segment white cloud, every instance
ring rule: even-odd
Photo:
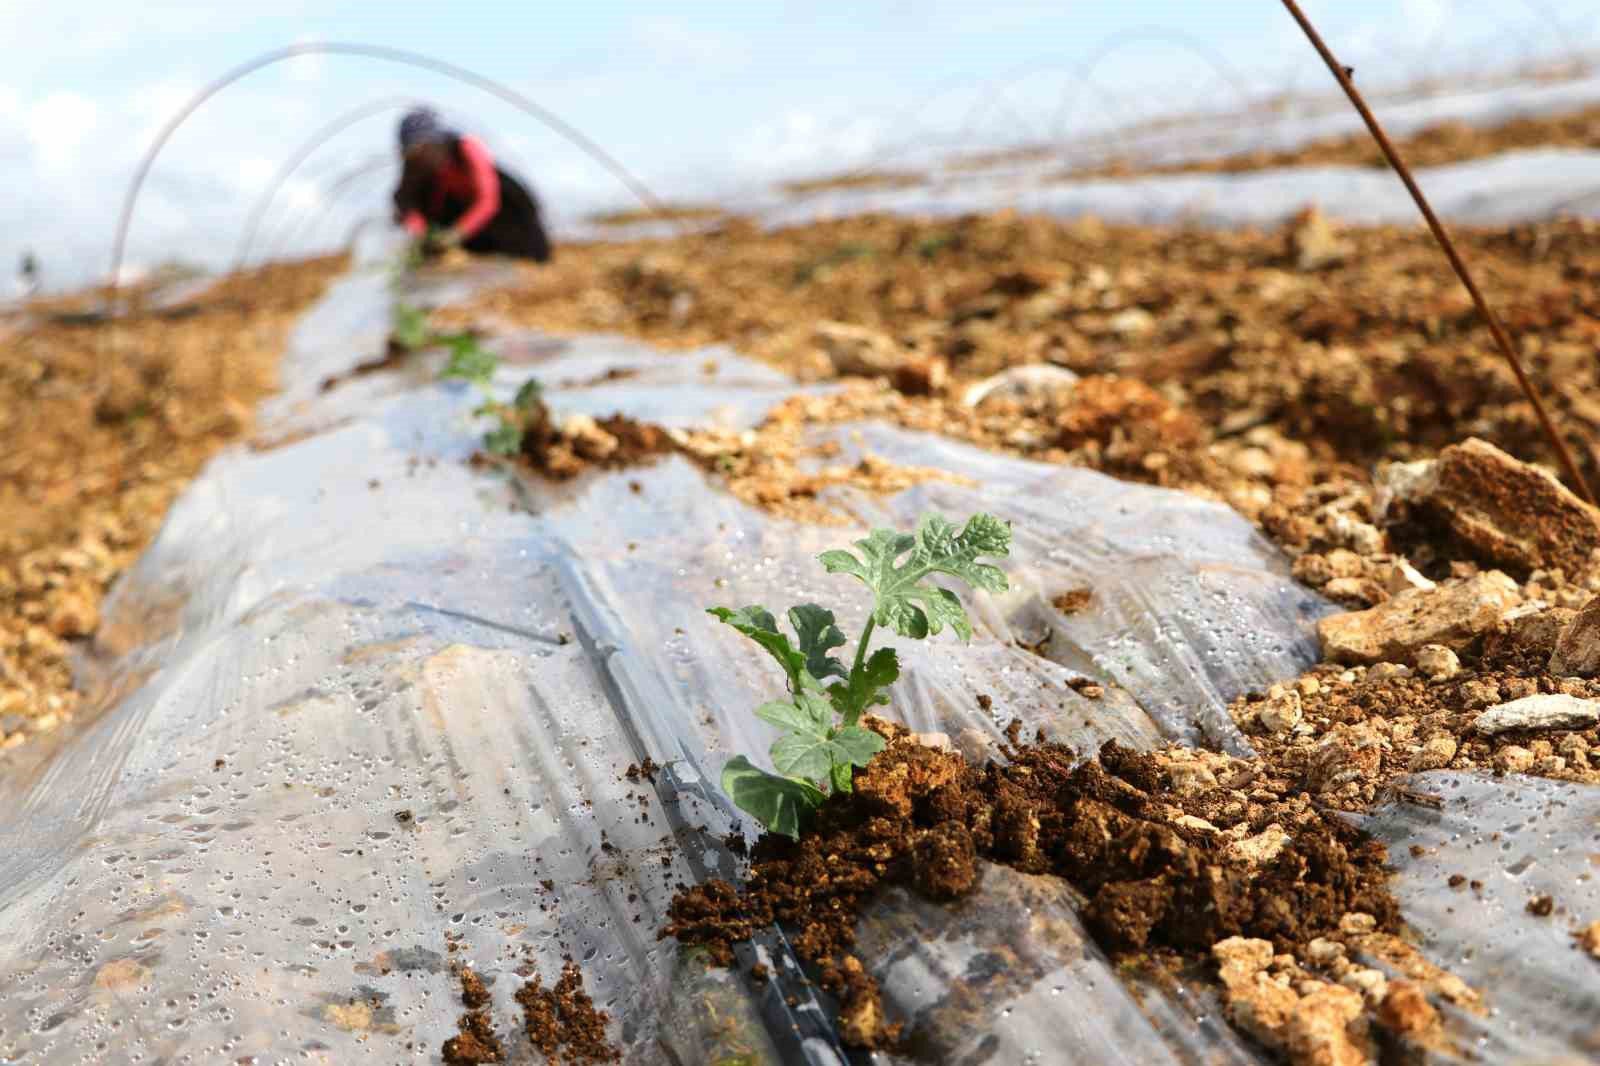
[[[634,20],[631,31],[637,44],[663,67],[681,65],[712,67],[724,70],[743,67],[749,62],[749,53],[744,45],[725,34],[702,25],[693,25],[672,16],[652,15]]]
[[[44,97],[26,109],[24,121],[28,136],[37,152],[39,163],[53,172],[68,169],[75,164],[80,149],[98,125],[99,109],[93,100],[75,92],[55,92]]]
[[[271,159],[258,156],[251,156],[239,160],[237,167],[237,181],[240,191],[254,194],[263,190],[278,168]]]
[[[755,176],[768,176],[836,170],[860,164],[885,145],[884,131],[876,119],[861,117],[844,120],[830,120],[810,110],[793,109],[784,113],[774,121],[760,124],[739,141],[735,150],[735,165]]]

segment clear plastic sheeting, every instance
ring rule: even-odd
[[[1278,168],[1236,173],[1181,173],[1132,178],[1064,182],[1036,172],[964,175],[928,185],[899,188],[843,188],[800,201],[770,204],[757,217],[774,228],[820,219],[876,212],[941,217],[1007,209],[1023,213],[1064,217],[1093,216],[1107,222],[1150,224],[1181,223],[1219,226],[1275,223],[1289,218],[1309,204],[1338,219],[1357,224],[1410,223],[1416,219],[1416,207],[1403,185],[1388,170],[1345,166]],[[1416,176],[1440,216],[1464,223],[1487,225],[1539,220],[1562,215],[1593,217],[1600,212],[1600,151],[1552,148],[1509,152],[1487,158],[1417,169]]]
[[[1080,1063],[1086,1066],[1231,1066],[1271,1061],[1238,1036],[1204,1000],[1205,993],[1173,980],[1128,987],[1087,934],[1076,915],[1072,890],[1058,878],[1022,874],[1005,867],[983,864],[978,890],[957,904],[934,904],[897,888],[885,892],[862,921],[857,948],[882,985],[887,1009],[907,1020],[909,1060],[942,1063]]]
[[[1600,788],[1516,775],[1503,777],[1436,770],[1410,778],[1408,789],[1440,799],[1439,809],[1409,801],[1395,803],[1364,821],[1364,828],[1388,844],[1396,897],[1423,953],[1480,992],[1490,1010],[1486,1018],[1452,1008],[1445,1016],[1465,1061],[1512,1064],[1577,1064],[1600,1060],[1600,963],[1579,949],[1573,932],[1600,918]],[[1530,911],[1529,903],[1548,895],[1554,909],[1544,917]]]
[[[1027,463],[884,427],[858,427],[876,452],[957,475],[882,499],[842,494],[861,527],[799,526],[750,509],[681,457],[560,486],[481,473],[464,462],[479,443],[473,391],[402,366],[322,390],[319,382],[379,355],[391,294],[379,272],[339,284],[295,336],[285,395],[268,413],[261,442],[217,457],[176,503],[157,540],[109,600],[93,675],[120,698],[77,720],[50,761],[0,780],[0,1062],[435,1062],[461,1011],[450,963],[469,963],[489,982],[498,1029],[526,1054],[513,992],[530,969],[553,982],[565,956],[576,961],[629,1063],[845,1062],[824,1010],[775,930],[753,949],[773,961],[774,981],[759,987],[655,938],[676,886],[736,872],[721,837],[742,824],[714,786],[729,753],[763,753],[772,735],[750,712],[780,680],[755,647],[703,614],[707,604],[822,602],[857,624],[860,590],[812,560],[882,521],[907,526],[921,511],[990,509],[1018,523],[1011,594],[977,601],[975,641],[898,642],[905,663],[892,714],[981,750],[1014,716],[1088,752],[1109,737],[1147,747],[1167,736],[1204,735],[1234,747],[1222,701],[1300,669],[1319,601],[1287,580],[1283,562],[1224,507],[1087,473]],[[1040,1063],[1249,1061],[1200,1000],[1129,994],[1084,940],[1063,891],[995,870],[985,875],[1010,887],[970,907],[1015,908],[1048,889],[1035,914],[1052,923],[1028,972],[963,1008],[1002,1039],[945,1061],[1005,1063],[1020,1048]],[[716,386],[656,363],[613,392],[587,381],[609,342],[585,340],[504,366],[495,386],[510,390],[535,366],[558,409],[739,418],[784,390],[770,372],[727,359],[721,378],[701,372],[702,355],[673,356]],[[918,963],[886,951],[890,1003],[916,1018],[955,987],[995,936],[974,926]],[[1099,607],[1066,619],[1048,601],[1077,582],[1093,587]],[[1066,684],[1084,673],[1108,683],[1107,699],[1085,701]],[[647,755],[666,766],[653,782],[624,776]],[[613,363],[644,365],[638,348],[619,345]],[[1040,1041],[1071,1026],[1077,1042]],[[904,901],[925,923],[939,910]]]

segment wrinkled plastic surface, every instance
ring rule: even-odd
[[[1386,167],[1288,167],[1233,174],[1173,174],[1110,180],[1062,182],[1065,171],[1114,161],[1155,166],[1255,152],[1289,150],[1319,139],[1366,134],[1361,118],[1336,91],[1322,101],[1244,114],[1226,111],[1133,129],[1098,128],[1085,99],[1068,141],[1032,158],[1006,159],[1003,144],[974,142],[966,131],[955,142],[935,137],[893,153],[891,168],[926,172],[927,183],[909,188],[834,187],[795,197],[776,190],[725,189],[712,197],[697,189],[696,200],[714,202],[775,227],[872,211],[941,216],[1004,209],[1069,217],[1087,215],[1114,222],[1180,222],[1215,225],[1263,224],[1284,220],[1312,202],[1334,217],[1358,223],[1413,223],[1417,210],[1403,186]],[[1464,223],[1495,224],[1538,220],[1561,214],[1592,218],[1600,213],[1600,152],[1554,149],[1506,152],[1486,159],[1414,170],[1438,214]],[[1481,128],[1523,117],[1575,111],[1600,100],[1600,77],[1545,84],[1536,82],[1441,94],[1406,100],[1370,99],[1391,138],[1400,138],[1448,121]],[[583,237],[669,236],[693,224],[648,222],[622,227],[598,226],[574,219],[563,228]],[[949,167],[951,152],[979,152],[1001,148],[996,162]]]
[[[682,458],[557,486],[481,473],[465,464],[480,431],[470,388],[430,381],[427,357],[320,392],[319,381],[377,355],[388,318],[382,276],[358,274],[336,288],[298,333],[260,444],[219,456],[176,503],[158,539],[113,595],[92,675],[119,698],[78,722],[48,764],[0,782],[0,1062],[434,1062],[460,1011],[449,962],[468,961],[490,981],[497,1023],[510,1038],[519,1024],[511,996],[526,966],[553,980],[565,955],[577,959],[629,1062],[841,1061],[827,1018],[775,933],[758,947],[777,964],[775,981],[758,988],[655,939],[676,885],[735,872],[720,837],[740,824],[713,785],[731,752],[763,753],[773,736],[750,712],[778,680],[756,648],[702,613],[707,604],[824,602],[853,626],[863,607],[851,582],[823,574],[812,557],[878,523],[908,524],[925,509],[992,509],[1018,523],[1011,594],[977,602],[975,641],[899,642],[905,668],[892,712],[915,727],[981,745],[1016,717],[1086,751],[1111,738],[1147,746],[1173,734],[1238,746],[1221,701],[1297,671],[1309,659],[1308,622],[1322,608],[1242,519],[1220,505],[877,426],[860,427],[860,444],[893,459],[944,467],[968,482],[932,481],[889,498],[839,497],[863,520],[859,528],[800,526],[750,510]],[[1030,971],[975,1003],[996,1035],[959,1062],[1040,1062],[1248,1060],[1231,1032],[1192,1024],[1202,1003],[1145,994],[1142,1011],[1082,936],[1062,887],[1032,887],[1031,919],[1055,929]],[[638,346],[585,341],[526,354],[496,379],[509,392],[532,366],[550,382],[555,407],[739,421],[783,388],[770,372],[719,356],[715,388],[697,389],[703,356],[653,364],[613,393],[583,382],[602,363],[650,363]],[[890,1003],[917,1017],[928,994],[957,994],[942,944],[889,976]],[[1094,588],[1100,620],[1059,615],[1049,598],[1082,583]],[[930,1022],[920,1039],[951,1060],[972,1034]],[[1066,685],[1083,672],[1111,683],[1106,700],[1086,701]],[[645,754],[668,766],[654,784],[623,777]],[[963,932],[971,951],[992,951],[1006,927]],[[1016,907],[1013,888],[978,906]],[[1043,656],[1018,647],[1052,636]]]
[[[897,189],[839,189],[799,202],[775,204],[760,213],[762,221],[777,228],[818,218],[874,212],[943,217],[1005,208],[1023,213],[1069,217],[1090,215],[1109,221],[1151,224],[1177,222],[1206,225],[1263,224],[1282,221],[1312,203],[1332,217],[1360,224],[1405,223],[1416,219],[1416,207],[1403,186],[1387,169],[1327,166],[1282,168],[1230,174],[1198,173],[1064,183],[1034,172],[967,175],[931,185]],[[1419,169],[1416,175],[1438,214],[1460,222],[1489,225],[1541,219],[1563,214],[1592,218],[1600,209],[1600,151],[1549,149],[1510,152],[1482,159]]]
[[[1445,1015],[1465,1061],[1517,1064],[1579,1063],[1600,1060],[1600,964],[1578,948],[1572,933],[1600,918],[1600,788],[1516,775],[1502,777],[1449,771],[1415,774],[1408,784],[1413,791],[1440,797],[1439,809],[1407,802],[1393,804],[1365,821],[1365,827],[1389,845],[1395,894],[1424,954],[1484,994],[1491,1010],[1486,1018],[1454,1010]],[[1543,918],[1528,911],[1530,900],[1550,895],[1554,911]]]

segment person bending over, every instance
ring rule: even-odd
[[[540,217],[539,203],[528,189],[496,165],[486,147],[474,136],[462,134],[442,123],[434,110],[421,107],[404,115],[398,132],[403,164],[401,178],[393,196],[396,220],[414,237],[422,241],[424,253],[436,253],[457,245],[473,253],[498,254],[548,263],[552,249]]]

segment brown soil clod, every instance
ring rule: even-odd
[[[608,1042],[606,1033],[610,1018],[606,1012],[597,1009],[583,986],[582,972],[570,958],[564,962],[559,979],[553,988],[546,988],[537,973],[514,995],[524,1012],[524,1030],[535,1047],[553,1064],[581,1065],[620,1062],[620,1050]]]
[[[472,969],[462,968],[459,972],[462,1002],[470,1009],[458,1019],[458,1035],[447,1039],[442,1048],[443,1061],[449,1066],[474,1066],[487,1063],[499,1063],[505,1061],[505,1050],[493,1027],[488,1011],[489,996],[480,977]]]
[[[1375,929],[1398,929],[1398,908],[1386,885],[1383,848],[1288,788],[1269,796],[1258,787],[1249,796],[1219,788],[1179,792],[1159,758],[1108,743],[1094,760],[1080,761],[1072,750],[1057,744],[1012,742],[1007,763],[970,764],[957,754],[924,747],[900,727],[873,722],[892,742],[856,779],[855,791],[831,797],[801,840],[763,835],[743,890],[717,880],[684,891],[673,901],[663,935],[706,948],[724,965],[732,959],[732,946],[775,920],[793,928],[797,953],[820,966],[823,988],[841,999],[841,1031],[852,1046],[888,1047],[898,1038],[898,1026],[883,1016],[876,985],[851,953],[856,918],[881,886],[900,883],[937,900],[952,900],[973,891],[978,858],[1065,878],[1089,899],[1084,917],[1096,940],[1115,955],[1162,948],[1200,959],[1226,937],[1255,937],[1281,953],[1300,954],[1312,940],[1338,935],[1342,918],[1355,911],[1372,916]],[[1279,827],[1271,848],[1229,846],[1270,826]]]
[[[633,782],[643,779],[653,784],[655,780],[655,775],[663,768],[647,755],[640,763],[630,764],[625,773],[626,779]]]

